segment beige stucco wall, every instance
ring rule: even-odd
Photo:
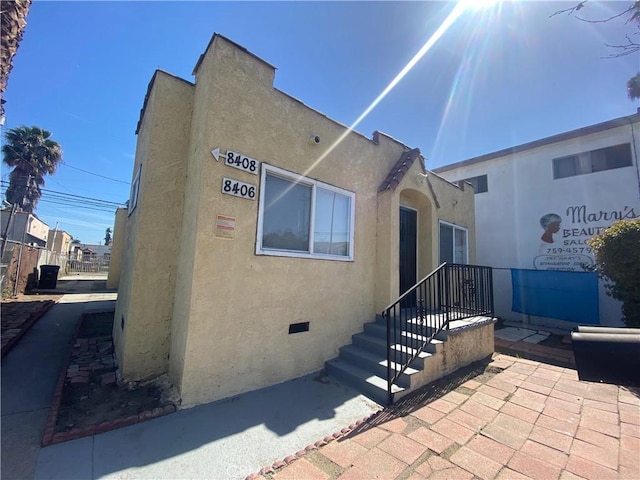
[[[65,231],[61,230],[57,230],[49,230],[48,234],[47,243],[47,249],[57,253],[66,254],[68,253],[70,244],[72,239],[71,235]]]
[[[447,337],[442,353],[440,357],[442,376],[448,375],[465,366],[488,357],[492,355],[494,351],[494,329],[495,319],[487,319],[468,328],[460,328],[449,331]]]
[[[429,171],[429,180],[435,196],[439,199],[438,219],[468,229],[468,248],[469,256],[468,261],[471,265],[476,262],[475,211],[475,197],[473,188],[469,185],[460,185],[452,183],[436,174]],[[433,229],[433,240],[436,247],[434,255],[437,264],[439,256],[437,248],[439,232],[437,227]]]
[[[120,370],[126,380],[141,380],[165,373],[168,368],[171,317],[173,310],[173,301],[184,204],[184,192],[193,92],[193,85],[157,70],[145,103],[146,114],[139,128],[134,173],[142,166],[137,206],[128,217],[125,232],[119,290],[113,333]]]
[[[439,220],[445,221],[468,229],[469,263],[475,261],[475,236],[474,197],[472,188],[464,189],[436,175],[432,172],[424,170],[420,161],[416,160],[404,176],[397,188],[393,191],[386,191],[379,195],[378,204],[376,288],[375,307],[378,313],[397,298],[399,293],[399,210],[401,205],[417,210],[418,228],[417,251],[418,261],[418,281],[434,270],[439,264]]]
[[[419,277],[424,276],[438,265],[438,218],[473,229],[473,190],[466,191],[435,176],[425,183],[421,159],[415,161],[396,189],[378,193],[378,187],[407,147],[386,135],[378,134],[375,141],[353,132],[273,87],[274,68],[220,36],[216,37],[198,64],[195,86],[158,71],[146,98],[139,130],[134,173],[143,165],[137,207],[125,220],[118,294],[113,334],[121,373],[126,380],[140,380],[167,372],[180,391],[186,407],[267,386],[319,370],[383,307],[398,296],[399,206],[405,204],[419,209]],[[239,152],[266,163],[355,193],[354,261],[282,257],[256,254],[260,176],[226,166],[222,157],[217,163],[209,152],[215,147]],[[222,177],[227,177],[257,185],[256,201],[221,194]],[[217,238],[215,232],[217,214],[236,218],[234,239]],[[289,335],[289,324],[309,321],[309,332]],[[119,228],[117,219],[111,258],[118,256],[116,244]],[[319,146],[309,141],[312,134],[321,137]]]
[[[106,287],[113,290],[118,288],[122,265],[124,249],[126,228],[127,224],[128,212],[126,208],[118,208],[115,213],[114,230],[111,246],[109,268]]]
[[[428,351],[435,352],[432,356],[416,360],[415,364],[419,367],[418,371],[410,377],[410,388],[396,395],[394,400],[401,398],[428,384],[455,372],[459,369],[479,361],[490,358],[494,351],[494,330],[495,318],[481,317],[476,317],[461,321],[453,321],[451,328],[440,333],[437,338],[443,341],[432,345],[433,349]]]
[[[347,129],[272,87],[274,68],[218,36],[198,66],[193,110],[183,218],[171,333],[170,377],[181,390],[183,405],[194,405],[281,382],[322,368],[324,361],[337,355],[339,347],[350,342],[351,335],[361,330],[364,323],[372,320],[380,304],[397,297],[397,219],[401,189],[378,195],[377,188],[406,147],[382,134],[378,144],[356,133],[349,133],[331,152],[325,153]],[[222,176],[260,186],[260,177],[227,166],[212,159],[210,149],[235,150],[258,160],[356,193],[354,262],[255,255],[259,202],[221,194]],[[221,239],[214,235],[217,214],[236,218],[234,239]],[[310,322],[309,332],[288,335],[290,323]],[[461,191],[449,183],[440,195],[451,199]],[[396,284],[376,284],[376,280],[385,269]],[[427,205],[431,194],[425,184],[411,186],[422,191]],[[321,137],[320,146],[309,142],[311,134]],[[384,268],[376,265],[379,257],[387,258]],[[416,161],[411,174],[423,171]],[[439,215],[433,207],[428,212],[429,218]],[[389,234],[378,225],[390,224]],[[380,210],[379,201],[387,207]]]
[[[404,147],[391,141],[383,148],[357,134],[350,135],[323,160],[314,167],[314,163],[346,129],[273,88],[273,68],[218,37],[199,67],[196,85],[189,176],[192,185],[187,190],[183,238],[192,235],[191,242],[184,242],[176,297],[172,346],[172,378],[180,385],[184,405],[195,404],[266,386],[317,370],[374,315],[375,238],[377,186],[400,155]],[[264,162],[329,183],[356,193],[355,260],[351,262],[255,255],[258,202],[221,194],[221,180],[224,176],[259,185],[259,177],[215,162],[209,152],[214,147],[238,151]],[[235,239],[231,240],[215,238],[215,219],[218,214],[236,217]],[[288,335],[289,324],[310,321],[310,332]],[[320,146],[309,142],[310,134],[321,136]]]

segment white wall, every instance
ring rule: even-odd
[[[633,132],[630,124],[541,146],[475,163],[450,168],[435,169],[439,174],[452,181],[488,174],[488,191],[475,195],[476,213],[477,262],[499,268],[580,270],[579,264],[594,262],[585,241],[600,229],[611,225],[617,217],[632,218],[640,216],[640,177],[637,160],[640,143],[640,124],[638,116],[634,116]],[[553,178],[553,159],[615,145],[629,142],[632,146],[632,166],[558,179]],[[496,270],[494,275],[496,315],[506,319],[571,328],[574,324],[541,317],[531,317],[511,311],[511,276],[508,270]],[[620,304],[606,295],[600,284],[599,302],[600,324],[621,326]],[[541,216],[553,212],[562,218],[559,231],[553,235],[553,243],[542,242],[541,237],[544,231],[540,224]]]
[[[24,239],[27,244],[32,242],[36,243],[40,246],[45,246],[49,231],[48,225],[44,223],[33,215],[23,212],[16,212],[13,217],[7,236],[8,239],[20,242],[23,240],[23,233],[27,235]],[[11,216],[10,209],[2,210],[1,219],[1,231],[4,236],[8,222]]]

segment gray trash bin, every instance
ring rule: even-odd
[[[41,289],[55,289],[57,285],[58,270],[61,268],[57,265],[42,265],[40,268],[40,277],[38,287]]]

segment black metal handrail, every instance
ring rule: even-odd
[[[492,271],[491,267],[444,263],[403,294],[393,303],[384,309],[382,314],[387,323],[387,383],[389,404],[393,403],[393,394],[392,387],[409,366],[414,361],[442,330],[448,329],[451,321],[477,316],[494,316]]]

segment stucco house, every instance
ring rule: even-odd
[[[47,240],[50,233],[49,226],[43,222],[34,215],[26,212],[15,212],[12,217],[10,209],[3,209],[1,212],[1,230],[4,237],[6,234],[6,239],[15,242],[23,243],[44,248],[47,244]]]
[[[585,272],[584,265],[594,265],[593,256],[586,242],[591,237],[617,220],[640,217],[640,167],[638,163],[638,152],[640,148],[640,112],[455,163],[435,169],[437,173],[452,181],[469,181],[475,188],[477,262],[494,268],[495,311],[497,316],[516,322],[571,329],[578,324],[592,324],[622,326],[619,302],[608,296],[595,273]]]
[[[47,250],[58,254],[67,255],[69,252],[71,244],[73,237],[67,232],[63,230],[58,230],[57,228],[53,230],[49,230],[48,234],[47,245]]]
[[[370,139],[323,115],[273,86],[275,67],[216,33],[195,66],[193,83],[158,70],[149,84],[137,130],[138,137],[129,209],[117,211],[110,284],[119,286],[113,334],[121,376],[126,380],[143,380],[167,373],[180,392],[183,406],[192,406],[267,386],[320,370],[390,303],[445,261],[471,264],[475,258],[474,189],[455,184],[425,169],[421,153],[378,131]],[[460,357],[466,364],[493,351],[492,334],[484,336],[482,349],[470,348],[475,358]]]

